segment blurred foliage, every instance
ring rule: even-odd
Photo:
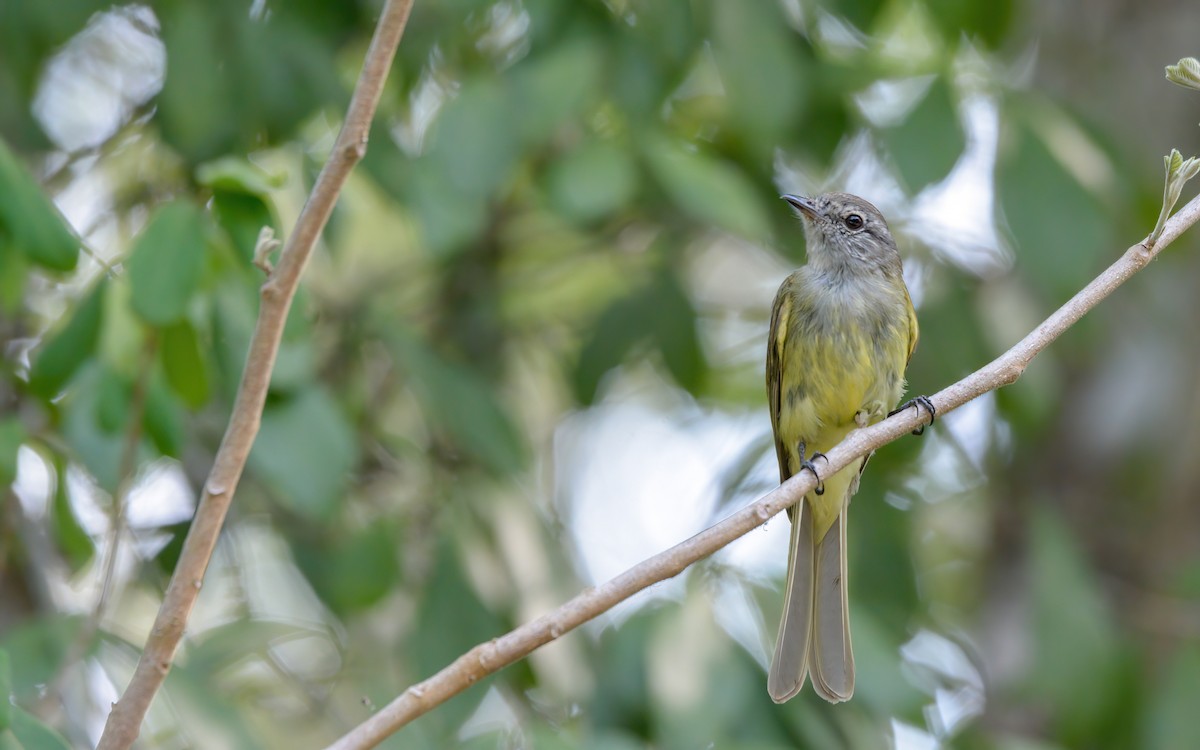
[[[318,747],[474,645],[546,611],[594,580],[592,561],[644,533],[662,548],[658,516],[625,514],[618,480],[697,529],[772,486],[760,353],[774,287],[802,258],[802,235],[778,193],[851,188],[876,201],[891,218],[922,319],[922,341],[908,374],[914,392],[933,392],[1011,344],[1153,225],[1162,187],[1157,159],[1177,145],[1166,112],[1196,121],[1190,93],[1161,83],[1162,64],[1133,35],[1118,71],[1066,53],[1097,23],[1186,28],[1184,3],[1057,8],[1009,0],[417,0],[361,168],[350,181],[292,307],[261,429],[177,665],[143,735],[142,747]],[[783,549],[768,568],[723,553],[600,627],[569,635],[405,728],[386,747],[483,748],[1175,747],[1194,745],[1193,705],[1200,698],[1200,313],[1197,241],[1189,236],[1036,361],[1018,384],[878,453],[850,515],[858,694],[849,705],[830,707],[806,692],[783,707],[765,696],[764,658],[777,617]],[[256,237],[290,227],[334,137],[375,19],[379,2],[0,2],[0,747],[87,747],[125,684],[231,410],[252,333],[262,273],[252,263]],[[114,597],[94,639],[82,624],[95,607],[116,506],[128,507]],[[674,444],[621,458],[650,421],[599,430],[600,419],[640,408],[696,453]],[[611,502],[609,528],[578,528],[590,486]],[[680,481],[700,470],[719,510],[686,496]]]
[[[0,702],[0,747],[24,750],[69,750],[69,745],[59,734],[32,716],[18,705],[14,705],[12,689],[12,674],[8,652],[0,651],[0,695],[5,696]]]

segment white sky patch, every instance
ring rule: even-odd
[[[458,740],[463,741],[499,732],[517,734],[520,730],[521,722],[511,703],[496,687],[492,685],[474,712],[461,726],[458,733]],[[504,746],[505,742],[497,745]]]
[[[636,377],[640,391],[617,394],[598,405],[564,419],[557,430],[554,446],[556,503],[566,523],[582,580],[598,585],[649,557],[690,537],[715,522],[714,514],[727,489],[723,487],[729,470],[743,460],[747,449],[761,439],[766,417],[751,413],[733,414],[702,408],[660,380],[646,389],[642,378],[621,371],[622,389]],[[657,598],[680,598],[684,584],[682,576],[650,588],[613,609],[611,621],[619,622],[639,607]],[[743,548],[725,563],[755,567],[760,558],[758,550]],[[728,507],[741,507],[742,497]],[[778,554],[786,561],[786,545]],[[746,503],[758,496],[747,492]]]
[[[458,89],[458,83],[449,80],[445,72],[440,49],[435,46],[432,51],[417,84],[410,94],[407,114],[391,129],[392,136],[400,147],[410,156],[416,156],[423,152],[428,132],[441,108],[454,96]]]
[[[985,63],[968,50],[959,60],[955,77],[956,89],[963,94],[958,113],[965,137],[964,150],[944,179],[925,188],[911,200],[880,153],[880,147],[869,128],[844,138],[835,155],[833,167],[825,178],[778,150],[775,159],[775,183],[784,192],[797,192],[808,195],[835,189],[857,194],[874,203],[887,218],[903,252],[912,242],[927,246],[937,258],[979,278],[1005,273],[1015,261],[997,226],[994,182],[999,136],[999,106],[980,81],[990,79]],[[875,127],[886,127],[902,122],[927,93],[936,76],[924,75],[876,82],[855,97],[858,108]],[[1103,175],[1091,175],[1092,182],[1103,182]],[[1065,133],[1058,141],[1072,141]]]
[[[159,23],[152,10],[145,5],[126,5],[96,14],[86,27],[49,60],[40,79],[33,102],[33,114],[49,138],[61,149],[71,151],[98,146],[113,135],[143,105],[161,90],[166,72],[166,47],[158,37]]]
[[[921,729],[894,718],[891,724],[891,749],[896,750],[940,750],[941,746],[936,737]]]
[[[839,189],[865,198],[872,203],[888,218],[905,216],[907,200],[899,181],[879,156],[872,138],[867,131],[861,131],[853,137],[842,142],[835,155],[835,167],[826,189]]]
[[[904,670],[911,682],[933,697],[935,701],[924,708],[927,725],[935,737],[946,740],[972,719],[982,714],[985,707],[985,690],[983,677],[958,643],[924,628],[900,649]]]
[[[790,524],[786,512],[781,512],[770,519],[756,530],[737,539],[718,552],[717,557],[722,564],[735,569],[746,578],[768,583],[785,577],[790,539]],[[730,499],[729,506],[732,510],[740,509],[759,499],[776,488],[779,483],[779,471],[773,445],[769,444],[768,449],[763,452],[748,476],[741,492]]]
[[[981,95],[971,95],[962,102],[962,118],[966,133],[966,148],[954,167],[944,180],[928,187],[917,196],[911,213],[908,231],[927,245],[940,257],[967,272],[980,277],[1003,273],[1013,265],[1013,253],[1002,243],[996,224],[994,177],[999,134],[999,111],[995,100]]]
[[[924,97],[938,76],[931,74],[927,75],[895,79],[881,79],[870,85],[862,92],[854,96],[854,100],[861,113],[876,127],[890,127],[901,124]]]
[[[180,464],[176,461],[164,458],[155,461],[144,468],[136,482],[129,492],[126,515],[128,525],[135,529],[150,529],[175,524],[186,520],[193,515],[195,504],[195,493],[190,486]]]
[[[815,38],[818,45],[836,59],[846,59],[857,56],[867,47],[867,37],[860,31],[844,19],[828,12],[820,11],[817,21]]]
[[[747,584],[732,577],[726,577],[720,582],[713,598],[713,616],[720,627],[754,658],[759,665],[766,669],[772,654],[768,649],[774,634],[768,631],[760,609],[757,605]]]
[[[985,482],[987,478],[983,466],[997,432],[993,427],[998,421],[994,393],[986,393],[937,420],[937,428],[926,431],[919,461],[920,472],[905,483],[922,500],[933,503],[956,496]]]
[[[26,446],[20,446],[17,455],[17,472],[12,488],[22,507],[24,514],[31,520],[39,520],[45,517],[55,485],[55,480],[49,466],[36,451]]]
[[[491,55],[504,68],[525,56],[529,49],[530,42],[529,37],[531,22],[530,16],[520,2],[498,2],[488,10],[489,26],[477,42],[476,46],[480,50]]]
[[[324,627],[331,619],[325,607],[307,580],[294,564],[286,542],[270,528],[257,524],[245,523],[225,534],[232,546],[231,553],[236,560],[245,602],[252,616],[257,619],[317,629]]]

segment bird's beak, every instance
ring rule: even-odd
[[[787,202],[805,216],[812,219],[816,219],[819,215],[816,204],[809,198],[792,194],[785,194],[780,197]]]

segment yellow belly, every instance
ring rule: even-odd
[[[786,452],[790,475],[799,472],[801,458],[811,458],[812,452],[828,452],[862,421],[868,425],[882,420],[904,392],[903,373],[908,354],[909,320],[904,307],[867,319],[826,306],[815,312],[813,298],[805,295],[802,287],[794,290],[780,347],[780,393],[776,435]],[[821,541],[848,501],[862,464],[856,462],[834,475],[821,477],[826,491],[821,496],[811,492],[806,499],[812,509],[815,541]],[[799,443],[804,442],[806,457],[799,456]],[[820,474],[822,460],[815,463]]]

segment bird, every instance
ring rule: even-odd
[[[833,704],[851,699],[854,691],[855,676],[847,598],[847,510],[869,455],[826,477],[816,462],[854,428],[867,426],[912,405],[926,408],[932,424],[936,411],[927,397],[919,397],[890,412],[905,390],[904,374],[919,337],[918,319],[904,280],[900,255],[883,214],[867,200],[849,193],[830,192],[812,198],[791,194],[781,196],[802,219],[807,240],[807,262],[784,280],[773,301],[766,361],[766,386],[781,483],[807,468],[817,479],[817,486],[787,512],[792,522],[784,606],[768,678],[768,693],[777,704],[799,694],[809,676],[816,694]]]

